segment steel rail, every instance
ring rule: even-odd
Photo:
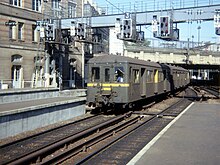
[[[180,105],[180,104],[185,102],[183,101],[187,99],[186,98],[182,98],[184,99],[181,99],[164,110],[156,114],[153,114],[152,116],[141,123],[133,128],[129,130],[128,130],[124,133],[111,141],[110,141],[106,144],[94,152],[90,154],[76,163],[77,165],[80,164],[81,164],[87,161],[91,158],[98,154],[99,153],[104,150],[108,147],[121,139],[129,134],[133,132],[139,128],[143,126],[148,123],[152,122],[158,119],[164,117],[162,116],[166,117],[168,115],[164,114],[166,115],[160,115],[171,109],[175,107],[176,106]],[[175,118],[177,116],[171,116]]]
[[[46,147],[36,151],[36,152],[31,153],[23,157],[9,163],[10,164],[27,164],[27,162],[32,162],[30,161],[35,160],[40,161],[42,155],[44,155],[47,153],[49,153],[63,146],[65,146],[65,144],[67,144],[78,139],[83,138],[88,135],[93,133],[100,129],[102,129],[110,125],[111,124],[118,122],[122,120],[126,117],[130,116],[132,112],[130,112],[121,116],[119,116],[106,122],[89,129],[81,132],[65,139],[55,143]]]
[[[41,163],[39,164],[51,164],[56,163],[54,164],[59,164],[71,157],[81,152],[86,150],[88,148],[98,143],[99,142],[104,140],[112,136],[118,132],[128,127],[129,126],[134,124],[138,122],[140,118],[140,116],[138,116],[129,120],[126,120],[125,122],[118,125],[113,126],[113,127],[102,132],[98,132],[101,134],[98,134],[90,139],[88,139],[84,142],[75,146],[75,147],[64,150],[63,152],[56,156],[48,160],[44,161]]]
[[[73,124],[76,124],[85,120],[92,119],[90,118],[98,117],[98,115],[93,115],[95,116],[91,116],[81,119],[79,119],[79,120],[68,123],[54,128],[51,128],[51,129],[40,132],[37,133],[23,138],[15,140],[11,142],[1,145],[0,144],[0,148],[2,148],[18,143],[24,141],[28,139],[33,138],[40,135],[50,132],[60,129]]]

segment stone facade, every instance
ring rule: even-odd
[[[37,87],[58,87],[59,83],[58,73],[56,72],[57,68],[50,72],[47,70],[51,70],[51,65],[57,66],[60,65],[59,58],[60,54],[59,45],[55,44],[51,46],[47,54],[45,54],[45,44],[43,39],[40,45],[40,34],[39,30],[36,26],[36,21],[41,21],[47,19],[81,17],[83,13],[82,11],[84,8],[83,4],[86,4],[87,6],[92,5],[92,2],[83,0],[48,0],[47,2],[42,0],[2,0],[0,3],[0,73],[0,89],[13,88],[33,87],[33,81],[38,81],[39,83],[34,85]],[[83,70],[82,67],[82,52],[84,52],[84,56],[85,62],[92,57],[91,48],[89,44],[85,44],[82,47],[82,43],[75,43],[70,46],[65,48],[64,52],[62,52],[63,58],[61,63],[63,72],[62,77],[66,86],[75,87],[75,84],[81,85],[83,80],[82,75]],[[36,67],[41,68],[38,74],[36,71]],[[36,74],[40,75],[38,79],[36,79]],[[70,86],[72,82],[74,85]],[[47,68],[45,67],[47,62]]]
[[[0,37],[0,75],[1,87],[7,88],[12,87],[17,88],[21,88],[26,86],[30,86],[30,83],[32,75],[34,62],[34,58],[36,55],[38,49],[37,39],[33,40],[32,31],[36,24],[36,20],[39,20],[41,17],[41,12],[32,10],[32,5],[30,0],[26,0],[16,1],[12,0],[10,5],[9,0],[2,0],[0,3],[0,32],[1,30]],[[7,24],[13,21],[17,25],[11,26]],[[37,35],[37,33],[34,34]]]

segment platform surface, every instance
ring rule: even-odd
[[[37,108],[46,108],[52,106],[57,106],[62,104],[66,104],[75,102],[84,101],[86,100],[85,97],[76,97],[78,98],[70,97],[56,97],[54,98],[49,98],[43,99],[31,100],[18,102],[8,103],[0,104],[0,116],[1,116],[18,113],[27,111],[36,109]]]
[[[191,106],[178,116],[178,118],[172,121],[164,130],[139,152],[128,164],[129,165],[133,164],[138,165],[215,165],[220,164],[220,104],[216,103],[212,104],[204,103],[193,103]]]

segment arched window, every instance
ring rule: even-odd
[[[12,55],[11,58],[11,62],[17,62],[15,63],[19,62],[18,63],[22,62],[23,58],[21,55]]]

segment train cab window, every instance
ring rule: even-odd
[[[98,67],[93,67],[92,70],[91,81],[94,82],[98,81],[100,78],[100,68]]]
[[[133,72],[134,80],[133,78],[134,82],[133,80],[134,83],[139,83],[140,80],[139,75],[139,70],[138,69],[134,69]]]
[[[115,67],[115,81],[118,82],[123,82],[124,80],[124,68],[122,67]]]
[[[110,80],[110,70],[111,69],[107,68],[105,70],[105,82],[109,82]]]

